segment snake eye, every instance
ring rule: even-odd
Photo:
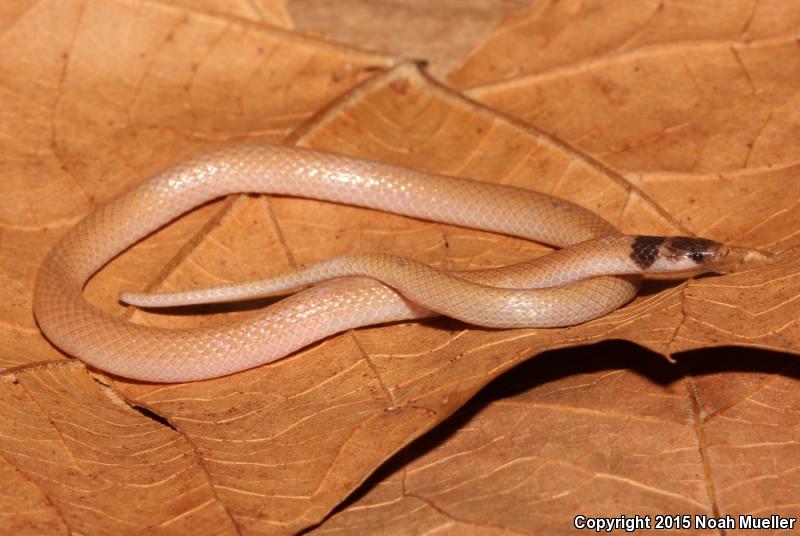
[[[700,263],[704,262],[706,256],[705,253],[700,251],[695,250],[690,253],[690,256],[691,260],[697,264],[702,264]]]
[[[678,261],[690,261],[696,265],[707,265],[714,262],[715,259],[721,256],[723,250],[721,244],[707,239],[691,237],[682,237],[670,237],[665,243],[665,248],[666,256]]]

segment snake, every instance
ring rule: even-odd
[[[608,314],[635,298],[642,274],[657,272],[713,271],[730,251],[725,245],[702,237],[625,235],[600,216],[576,204],[541,192],[501,184],[425,172],[394,165],[293,146],[254,144],[228,146],[182,161],[100,205],[61,237],[40,265],[33,292],[33,314],[43,334],[59,349],[106,373],[139,381],[165,383],[195,381],[224,376],[276,361],[333,334],[369,325],[444,315],[484,328],[545,328],[574,326]],[[141,325],[101,310],[85,300],[82,290],[93,275],[124,250],[191,209],[215,199],[235,193],[259,193],[308,198],[375,209],[425,220],[484,230],[542,242],[561,249],[521,263],[484,270],[446,271],[412,259],[384,253],[358,253],[329,259],[260,281],[172,293],[124,293],[121,301],[141,306],[156,307],[236,300],[293,292],[262,310],[201,327],[166,328]]]

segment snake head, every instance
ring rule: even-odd
[[[636,236],[632,245],[631,257],[643,271],[660,273],[690,271],[698,272],[714,270],[718,266],[722,265],[729,252],[728,247],[718,242],[702,238],[678,236],[674,237]]]

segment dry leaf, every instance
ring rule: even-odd
[[[792,3],[720,2],[540,2],[509,16],[465,58],[460,47],[440,63],[464,65],[446,77],[467,93],[446,87],[397,57],[362,52],[384,46],[379,23],[350,48],[266,26],[291,26],[282,3],[193,5],[177,2],[135,4],[117,1],[40,3],[0,12],[2,179],[8,187],[0,207],[3,235],[0,269],[6,278],[2,314],[0,470],[7,491],[0,502],[0,526],[20,533],[292,533],[317,525],[316,531],[425,531],[558,533],[571,531],[573,515],[797,513],[797,375],[791,356],[729,349],[681,354],[676,364],[627,344],[606,343],[571,352],[553,352],[503,373],[544,350],[623,338],[668,356],[689,349],[737,345],[797,353],[800,348],[800,187],[797,180],[798,53]],[[448,319],[367,328],[331,338],[274,364],[213,381],[159,387],[106,377],[65,358],[42,338],[31,315],[30,300],[36,268],[58,237],[100,202],[174,162],[224,142],[282,141],[434,171],[542,190],[584,205],[629,232],[700,234],[765,251],[775,258],[735,274],[675,284],[653,284],[627,308],[570,330],[480,330]],[[198,209],[115,259],[87,285],[87,299],[114,314],[130,314],[115,302],[121,288],[181,288],[248,279],[346,252],[376,250],[408,255],[454,270],[501,265],[540,254],[548,249],[522,240],[317,201],[265,196],[236,196]],[[175,326],[211,322],[239,310],[222,307],[191,316],[133,313],[135,322]],[[499,380],[455,417],[450,417],[494,378]],[[352,498],[346,499],[388,459],[389,463]],[[514,54],[535,50],[525,62]]]
[[[796,482],[797,443],[786,438],[799,419],[797,402],[786,402],[799,377],[795,356],[729,349],[688,354],[678,368],[648,352],[620,343],[605,343],[591,347],[541,354],[498,379],[445,423],[401,452],[373,476],[367,487],[313,533],[364,533],[383,526],[385,533],[571,534],[574,516],[650,515],[654,523],[656,514],[733,515],[740,513],[797,515],[793,502],[800,492]],[[675,530],[667,533],[698,534],[697,530]],[[732,372],[742,366],[753,370]]]
[[[478,86],[538,73],[558,76],[561,69],[578,70],[596,61],[606,62],[615,56],[636,51],[681,48],[707,43],[747,42],[780,36],[789,37],[795,33],[800,22],[800,5],[794,2],[777,1],[761,2],[753,0],[705,0],[694,2],[675,0],[643,0],[635,2],[624,0],[543,0],[532,3],[521,11],[510,13],[489,38],[480,44],[473,53],[464,59],[462,67],[449,75],[450,82],[462,87]]]
[[[292,0],[289,5],[296,29],[321,35],[336,41],[425,61],[433,74],[444,77],[462,61],[463,56],[480,43],[494,28],[504,13],[517,12],[521,5],[514,0],[439,0],[432,2],[425,0],[374,0],[366,2],[362,0]]]

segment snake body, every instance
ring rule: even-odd
[[[329,335],[365,325],[444,314],[475,324],[493,327],[544,327],[573,325],[601,316],[623,305],[635,295],[638,285],[634,279],[602,275],[676,269],[709,264],[726,253],[722,245],[701,239],[622,236],[604,219],[571,203],[547,195],[513,187],[420,172],[391,165],[298,148],[262,145],[240,145],[205,154],[174,166],[98,208],[67,233],[46,257],[38,274],[33,301],[34,313],[42,331],[59,348],[104,371],[134,379],[159,382],[189,381],[217,377],[274,361]],[[90,277],[114,256],[179,215],[209,200],[237,192],[270,193],[312,198],[372,208],[419,218],[518,236],[567,248],[531,262],[497,269],[450,274],[409,259],[381,254],[357,255],[331,260],[270,281],[214,292],[227,298],[267,294],[336,277],[293,295],[253,315],[202,328],[170,329],[141,326],[103,312],[83,300],[82,289]]]

